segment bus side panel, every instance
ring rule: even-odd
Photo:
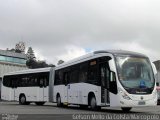
[[[56,98],[58,93],[59,93],[61,98],[61,102],[67,102],[65,99],[65,93],[64,95],[65,91],[64,93],[65,85],[57,85],[55,86],[54,87],[54,102],[56,102]]]
[[[13,101],[14,100],[13,95],[13,89],[12,88],[4,87],[2,84],[1,91],[1,98],[2,100]]]
[[[71,104],[81,104],[88,105],[88,96],[90,92],[94,93],[95,97],[96,97],[97,105],[101,106],[101,87],[99,86],[94,85],[86,83],[77,83],[73,84],[69,84],[69,88],[68,86],[60,85],[54,86],[54,102],[56,102],[56,97],[57,93],[59,93],[61,97],[61,102],[64,103],[62,102],[67,102]]]
[[[20,87],[16,89],[15,92],[15,100],[18,101],[19,101],[19,98],[20,94],[24,94],[26,98],[26,101],[34,101],[32,102],[41,101],[48,101],[48,89],[50,88],[46,87],[44,88],[36,87]]]
[[[19,98],[20,94],[24,94],[26,98],[26,101],[41,101],[39,98],[39,87],[19,87],[18,90],[17,88],[15,93],[17,93],[15,95],[16,101],[19,101]]]
[[[112,93],[110,93],[110,106],[113,107],[119,107],[120,105],[120,99],[118,94],[116,95]]]
[[[74,84],[70,84],[70,88],[68,90],[68,96],[70,96],[69,99],[69,103],[76,104],[81,104],[88,105],[88,96],[90,92],[94,93],[94,94],[96,98],[97,105],[101,105],[101,96],[100,98],[101,92],[100,93],[101,88],[98,86],[86,83],[76,83]]]

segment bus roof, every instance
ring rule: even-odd
[[[78,61],[80,61],[88,58],[98,54],[108,53],[114,55],[114,56],[117,55],[125,55],[139,57],[148,57],[145,55],[140,53],[134,52],[123,50],[98,50],[100,51],[95,51],[82,56],[74,59],[67,62],[65,62],[57,66],[56,68],[58,68],[58,69],[62,67],[63,68],[65,66],[67,66],[71,64],[78,63]]]
[[[131,56],[144,57],[148,57],[146,55],[136,52],[129,51],[123,50],[102,50],[98,51],[95,51],[94,54],[103,53],[109,53],[115,55],[127,55]]]
[[[13,75],[24,74],[34,73],[45,72],[49,72],[50,71],[52,67],[45,67],[47,68],[42,68],[32,69],[22,70],[8,73],[3,76],[9,75]]]

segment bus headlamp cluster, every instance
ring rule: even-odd
[[[124,99],[129,100],[131,100],[131,98],[120,88],[118,88],[118,90]]]
[[[125,92],[124,94],[123,92],[122,97],[127,100],[131,100],[131,99]]]

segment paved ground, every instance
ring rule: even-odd
[[[54,120],[66,119],[79,119],[79,116],[77,118],[77,115],[83,114],[88,115],[98,114],[100,115],[104,114],[111,115],[127,115],[131,114],[138,115],[140,114],[143,115],[158,114],[160,117],[160,106],[154,107],[153,107],[133,108],[131,112],[129,113],[124,113],[118,108],[102,108],[102,110],[98,111],[91,111],[88,109],[81,109],[77,106],[71,106],[67,108],[60,108],[56,107],[56,104],[52,103],[48,103],[43,106],[36,106],[35,104],[27,105],[20,105],[16,102],[0,102],[0,115],[1,115],[0,119],[2,119],[6,117],[7,115],[10,117],[15,117],[15,119],[17,114],[18,116],[18,120],[22,119],[26,120],[31,119],[43,120],[44,119],[53,119],[54,116]],[[80,116],[83,117],[87,117],[85,116]],[[11,116],[12,115],[14,116]]]

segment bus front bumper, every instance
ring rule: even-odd
[[[157,104],[157,99],[145,100],[126,100],[122,99],[124,100],[120,100],[120,103],[121,107],[135,107],[148,106],[156,106]]]

